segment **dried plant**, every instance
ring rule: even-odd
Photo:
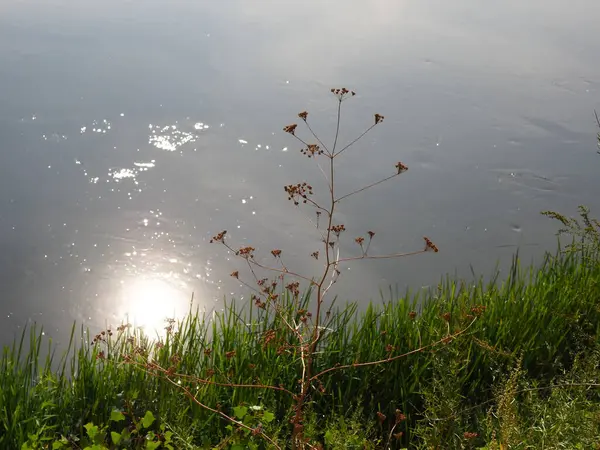
[[[269,265],[256,257],[257,248],[248,245],[237,247],[229,241],[227,231],[222,231],[212,237],[210,242],[221,244],[243,261],[247,267],[250,278],[245,280],[238,270],[229,274],[249,289],[254,307],[279,315],[293,341],[288,342],[281,338],[280,330],[270,330],[262,336],[264,346],[276,345],[278,354],[298,355],[299,371],[297,392],[293,392],[281,386],[267,386],[259,383],[251,385],[240,385],[224,382],[221,386],[247,388],[272,389],[292,395],[294,407],[290,419],[292,426],[292,448],[319,448],[310,444],[303,434],[305,413],[310,396],[323,390],[320,378],[333,371],[388,363],[435,346],[447,344],[460,335],[469,327],[453,332],[448,329],[448,334],[438,341],[429,343],[404,354],[396,354],[395,348],[390,346],[387,358],[375,361],[357,361],[351,364],[317,369],[318,347],[331,320],[333,302],[327,303],[327,295],[331,288],[341,277],[341,267],[351,261],[396,258],[428,252],[438,252],[437,246],[426,236],[422,248],[409,252],[394,252],[387,254],[371,254],[370,248],[375,235],[374,231],[368,230],[361,236],[352,238],[358,250],[355,255],[341,256],[340,244],[347,232],[347,224],[336,222],[336,212],[343,200],[401,175],[409,169],[403,162],[395,161],[389,165],[389,174],[376,181],[346,193],[338,193],[336,186],[336,170],[335,162],[368,133],[385,120],[382,114],[374,114],[372,124],[355,138],[344,145],[339,144],[342,105],[346,101],[355,96],[355,92],[344,88],[330,89],[337,101],[337,116],[334,139],[332,145],[326,145],[312,129],[309,119],[309,112],[299,112],[298,117],[308,131],[309,138],[300,137],[296,122],[286,126],[282,129],[301,144],[300,154],[312,159],[324,177],[328,191],[325,202],[321,202],[314,197],[315,188],[305,180],[284,186],[287,197],[297,208],[309,208],[309,215],[315,218],[311,221],[320,237],[321,247],[307,252],[307,257],[319,261],[321,269],[317,275],[307,275],[296,272],[285,263],[285,251],[278,249],[269,250],[273,263]],[[152,373],[169,378],[190,379],[189,375],[175,373],[172,368],[168,369],[151,363],[144,366]],[[218,409],[204,404],[187,389],[184,393],[199,405],[220,415],[238,425],[236,421]],[[292,300],[293,314],[288,314],[283,310],[290,304],[283,301],[284,296]],[[301,292],[310,292],[309,305],[303,307]],[[198,383],[220,384],[212,380],[191,377]],[[278,449],[276,444],[260,430],[256,430],[256,434],[262,436]]]

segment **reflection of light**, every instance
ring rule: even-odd
[[[172,285],[168,281],[158,278],[141,277],[124,283],[122,302],[120,307],[122,317],[127,319],[131,324],[137,327],[142,327],[150,334],[156,333],[164,334],[165,321],[168,318],[175,318],[180,317],[182,313],[187,312],[188,300],[183,292]]]

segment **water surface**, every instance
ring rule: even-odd
[[[199,2],[146,0],[85,2],[27,0],[0,4],[0,274],[2,311],[0,341],[7,342],[28,320],[44,323],[48,334],[60,339],[74,319],[97,329],[126,319],[148,327],[160,327],[163,319],[185,312],[193,292],[195,304],[208,310],[221,307],[224,296],[248,297],[248,293],[227,275],[240,266],[223,248],[209,244],[210,237],[225,228],[239,245],[251,244],[264,253],[280,247],[298,270],[308,274],[317,269],[308,256],[320,243],[303,214],[286,201],[283,185],[319,177],[313,163],[299,153],[299,147],[281,128],[307,109],[324,139],[331,139],[336,107],[328,89],[344,85],[359,92],[343,109],[342,139],[348,141],[370,124],[375,111],[386,116],[385,121],[339,162],[339,190],[352,189],[389,174],[399,159],[411,169],[397,179],[343,203],[339,218],[349,230],[342,255],[355,253],[352,237],[374,229],[373,253],[420,249],[423,235],[431,237],[442,251],[403,260],[353,263],[346,267],[335,292],[345,299],[366,302],[391,286],[418,288],[436,283],[445,272],[469,277],[471,263],[480,274],[490,274],[497,261],[506,264],[517,247],[528,261],[555,247],[555,225],[539,215],[539,210],[554,209],[573,214],[579,202],[598,208],[597,172],[600,162],[595,152],[594,108],[600,108],[600,42],[595,34],[600,5],[595,0],[507,2],[483,5],[477,1],[246,1]]]

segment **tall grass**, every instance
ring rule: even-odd
[[[324,394],[313,394],[309,400],[313,417],[347,417],[360,406],[367,420],[377,422],[377,411],[388,417],[379,424],[380,439],[385,439],[393,425],[396,408],[406,414],[401,441],[417,442],[428,434],[422,430],[436,426],[437,434],[453,433],[453,425],[480,427],[475,417],[485,414],[495,397],[498,380],[513,370],[518,360],[524,377],[537,386],[546,386],[570,369],[577,355],[594,347],[600,334],[600,266],[579,253],[547,257],[542,266],[521,268],[516,257],[507,280],[467,283],[445,278],[435,290],[407,295],[361,309],[352,303],[339,308],[319,345],[315,371],[358,361],[384,359],[392,350],[398,354],[407,353],[470,325],[467,332],[452,342],[431,347],[384,366],[355,367],[321,376]],[[292,399],[288,394],[274,389],[238,388],[214,384],[260,384],[293,390],[297,383],[296,357],[281,353],[281,343],[293,337],[281,321],[298,310],[290,306],[283,315],[243,307],[230,300],[223,312],[207,317],[195,310],[172,326],[163,342],[154,341],[124,326],[98,335],[93,345],[86,341],[87,330],[72,328],[71,339],[63,356],[59,358],[38,327],[27,330],[12,346],[4,348],[0,362],[0,448],[18,448],[31,434],[82,435],[86,422],[106,423],[112,409],[153,412],[184,441],[203,446],[216,443],[226,432],[227,422],[192,403],[170,382],[136,366],[136,361],[155,361],[160,365],[205,381],[197,384],[182,376],[176,378],[206,404],[227,411],[240,404],[262,404],[277,414],[279,424],[288,423]],[[316,435],[325,431],[316,426],[313,431]],[[274,329],[277,339],[268,340]]]

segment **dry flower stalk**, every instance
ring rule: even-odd
[[[283,261],[282,250],[278,249],[269,250],[279,265],[270,266],[255,257],[255,248],[249,245],[235,249],[226,239],[227,231],[222,231],[211,238],[210,243],[220,243],[245,262],[253,282],[242,281],[238,270],[230,275],[252,291],[251,300],[255,307],[263,310],[268,309],[279,315],[285,325],[296,339],[296,343],[282,342],[275,330],[270,330],[262,336],[263,348],[274,345],[278,354],[289,352],[300,354],[298,391],[294,392],[289,391],[280,386],[269,386],[258,383],[252,385],[220,384],[229,387],[243,387],[263,389],[273,389],[289,393],[294,399],[293,415],[290,420],[292,427],[292,448],[318,448],[309,445],[303,435],[303,422],[308,397],[315,391],[325,391],[319,378],[330,372],[350,368],[384,364],[430,348],[450,342],[466,331],[470,326],[444,337],[438,341],[425,345],[399,356],[395,347],[390,345],[386,347],[388,355],[384,360],[359,362],[348,365],[338,365],[315,373],[314,362],[318,355],[316,351],[324,330],[332,319],[331,306],[324,312],[326,296],[330,288],[341,276],[340,266],[346,262],[367,259],[397,258],[431,251],[438,252],[437,246],[426,236],[424,248],[407,253],[401,252],[373,256],[368,250],[376,232],[369,230],[365,232],[366,237],[360,236],[353,239],[360,249],[360,254],[341,258],[340,240],[347,229],[346,224],[333,222],[339,204],[345,199],[399,176],[409,169],[403,162],[393,163],[394,169],[381,179],[342,195],[338,195],[335,182],[335,161],[370,131],[384,121],[384,115],[374,114],[374,122],[363,132],[344,146],[338,145],[339,141],[342,103],[356,95],[354,91],[343,88],[332,88],[331,92],[337,100],[337,120],[334,140],[331,146],[326,146],[314,132],[309,123],[307,110],[298,114],[315,141],[309,143],[297,134],[298,126],[295,122],[284,127],[283,131],[291,135],[302,144],[301,153],[315,161],[326,179],[328,191],[327,201],[322,204],[313,199],[314,187],[304,181],[284,186],[285,193],[294,206],[311,208],[316,217],[315,227],[320,236],[321,248],[311,252],[310,257],[319,262],[321,269],[316,275],[305,275],[289,270]],[[276,291],[279,286],[292,297],[297,305],[301,289],[310,289],[313,293],[309,310],[297,308],[294,319],[290,320],[281,309],[280,296]],[[211,379],[175,373],[156,365],[151,367],[147,365],[146,369],[165,377],[175,384],[174,379],[188,377],[198,383],[218,384]],[[219,410],[203,404],[189,391],[183,388],[185,394],[198,404],[242,427],[238,421]],[[275,447],[280,448],[260,429],[251,429],[253,435],[261,435]],[[393,432],[396,426],[407,418],[398,410],[394,418]],[[274,274],[272,278],[259,278],[258,271]],[[233,350],[226,352],[227,359],[235,359],[237,352]],[[380,423],[388,420],[383,413],[377,412]],[[408,315],[414,320],[417,314],[411,311]],[[395,433],[396,440],[401,437],[403,433]],[[325,223],[320,225],[321,215]],[[325,168],[320,165],[323,160]]]

